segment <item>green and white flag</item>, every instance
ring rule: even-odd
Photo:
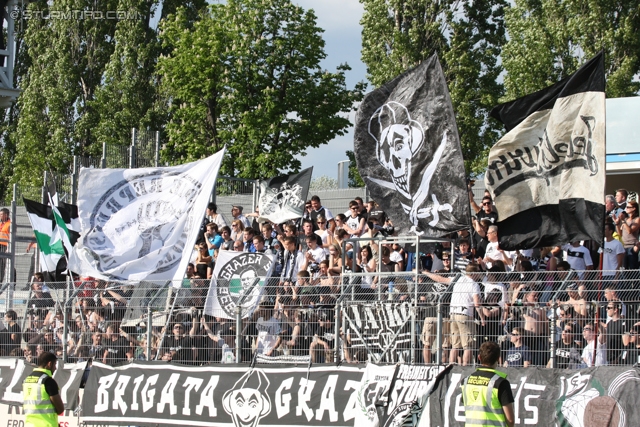
[[[49,193],[49,200],[55,225],[54,232],[57,232],[59,238],[62,242],[64,246],[67,251],[67,254],[71,253],[72,247],[70,232],[68,227],[64,220],[60,211],[53,201]]]
[[[76,230],[78,228],[77,224],[77,206],[65,204],[53,209],[43,204],[27,199],[23,199],[33,229],[40,253],[40,270],[44,273],[48,273],[53,280],[60,279],[60,275],[66,270],[65,248],[68,254],[79,235]]]

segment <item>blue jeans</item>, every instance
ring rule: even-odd
[[[633,247],[629,248],[625,248],[625,250],[624,265],[625,269],[639,269],[638,253],[634,251]]]

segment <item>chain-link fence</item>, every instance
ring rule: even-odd
[[[261,297],[244,303],[238,297],[244,283],[210,283],[208,279],[190,278],[178,283],[115,283],[93,280],[66,285],[34,283],[31,288],[5,286],[2,297],[7,324],[0,354],[29,357],[44,351],[54,351],[72,361],[91,357],[112,365],[134,360],[162,360],[193,365],[230,362],[253,363],[325,363],[373,361],[379,363],[474,364],[479,346],[486,341],[496,341],[502,346],[502,366],[576,368],[605,365],[634,365],[640,362],[640,275],[638,271],[587,271],[580,280],[579,272],[549,271],[513,272],[478,272],[472,271],[448,274],[416,273],[404,271],[332,274],[323,269],[316,274],[302,274],[293,282],[261,278]],[[241,305],[242,310],[220,308],[225,303]]]

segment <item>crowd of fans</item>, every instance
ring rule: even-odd
[[[460,231],[416,254],[415,249],[392,238],[396,233],[392,222],[374,201],[352,200],[346,212],[333,215],[315,195],[306,203],[304,217],[281,225],[263,221],[257,211],[244,216],[242,206],[233,206],[230,227],[211,202],[181,288],[175,292],[171,303],[174,307],[159,327],[150,319],[124,320],[132,304],[133,288],[86,277],[79,281],[74,303],[68,307],[66,337],[62,303],[54,298],[41,273],[35,274],[24,318],[20,320],[15,311],[7,311],[0,334],[0,355],[22,357],[33,362],[41,352],[66,353],[68,361],[97,360],[111,365],[133,360],[161,360],[196,365],[237,360],[250,361],[257,354],[267,357],[304,356],[316,363],[335,361],[362,362],[369,358],[366,352],[352,345],[352,339],[365,333],[348,321],[339,330],[336,347],[335,312],[337,298],[348,292],[348,303],[385,302],[418,306],[415,332],[423,347],[417,362],[434,363],[439,350],[442,363],[472,364],[478,347],[486,340],[501,342],[503,366],[552,366],[552,352],[558,369],[610,364],[635,364],[640,362],[640,296],[634,292],[637,273],[640,223],[637,201],[627,201],[627,191],[619,190],[615,196],[606,196],[607,218],[604,249],[600,250],[597,242],[569,242],[563,246],[511,252],[502,250],[498,243],[497,215],[490,195],[486,192],[479,206],[470,192],[470,203],[476,212],[471,229]],[[217,257],[224,251],[273,253],[276,263],[258,308],[237,327],[235,319],[204,315],[204,304]],[[602,257],[602,273],[594,273],[594,261]],[[442,339],[438,341],[438,310],[442,318]],[[237,336],[241,336],[240,355],[235,354]]]

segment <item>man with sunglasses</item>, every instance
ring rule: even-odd
[[[592,323],[587,323],[583,329],[583,337],[587,343],[582,353],[582,359],[586,367],[599,366],[607,365],[605,335],[603,334],[602,329]],[[594,349],[596,338],[595,328],[597,328],[598,335],[596,356],[594,365]]]
[[[547,368],[568,369],[577,369],[581,362],[582,362],[579,348],[575,341],[575,335],[579,327],[576,322],[572,322],[568,323],[565,323],[561,331],[561,339],[556,343],[554,355],[555,357],[555,366],[552,366],[553,359],[548,359]]]
[[[485,195],[482,200],[481,206],[476,205],[478,209],[475,209],[477,221],[481,221],[483,219],[488,219],[494,225],[498,220],[498,213],[494,209],[493,202],[490,195]]]
[[[510,340],[512,344],[512,347],[508,349],[506,359],[504,363],[504,367],[529,367],[531,364],[531,353],[529,347],[522,343],[523,339],[522,335],[523,329],[515,327],[510,335]]]

